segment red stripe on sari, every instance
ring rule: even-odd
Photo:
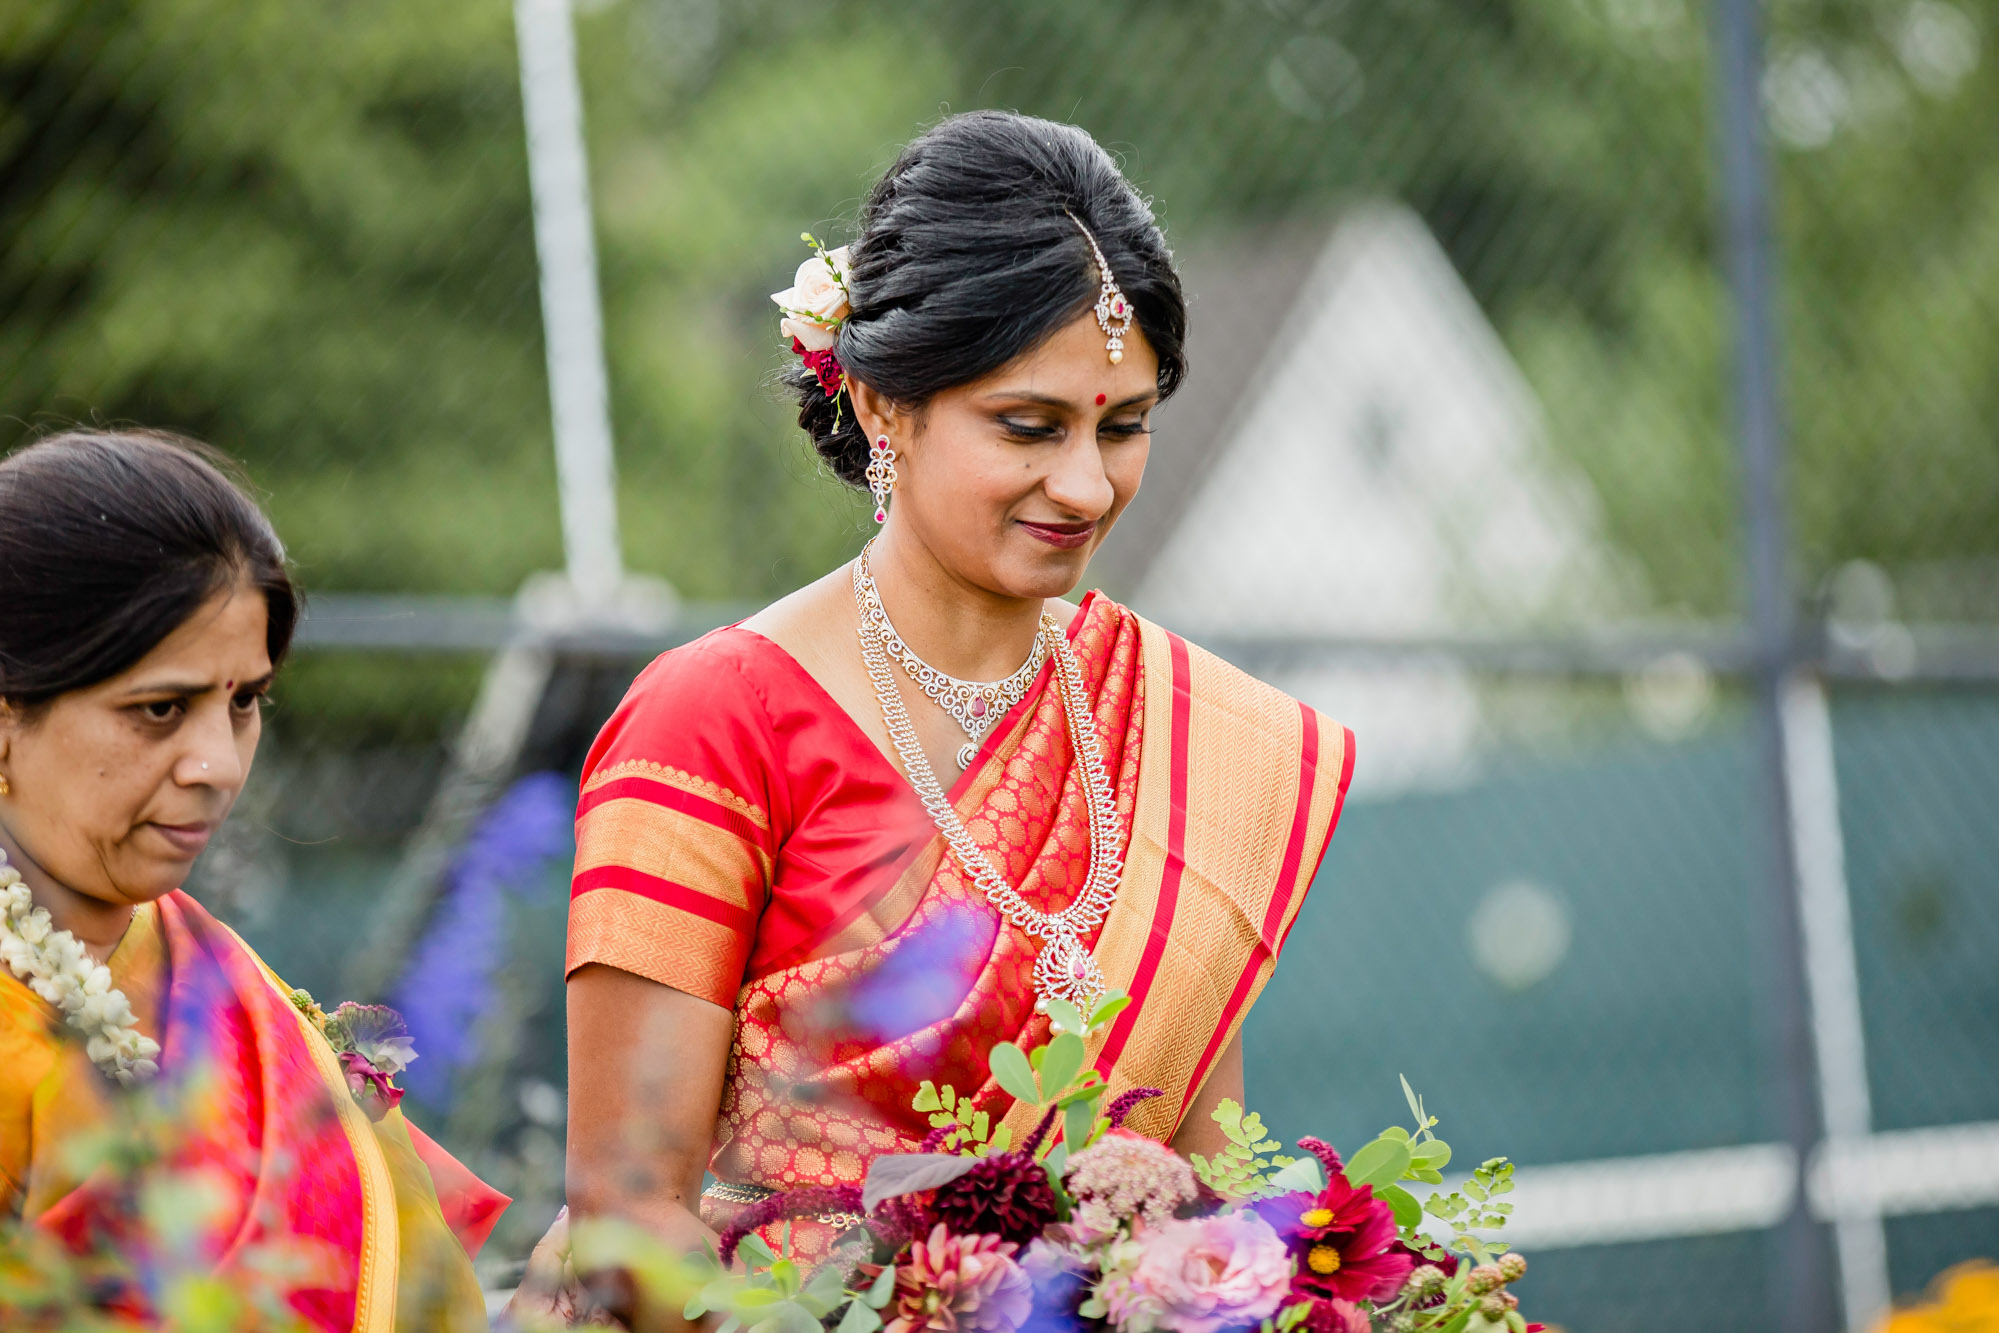
[[[1315,880],[1330,846],[1331,839],[1338,827],[1354,770],[1355,758],[1355,738],[1351,729],[1341,725],[1343,749],[1342,767],[1339,782],[1327,828],[1314,865],[1311,879]],[[1295,914],[1276,943],[1280,952],[1297,918]]]
[[[709,893],[622,866],[608,865],[585,870],[575,876],[572,885],[572,900],[594,890],[615,889],[631,892],[665,905],[689,912],[733,929],[748,929],[755,921],[750,913]]]
[[[1164,870],[1154,922],[1130,989],[1133,1001],[1116,1020],[1094,1066],[1108,1078],[1131,1034],[1144,996],[1159,969],[1177,905],[1180,883],[1185,869],[1184,846],[1187,813],[1188,753],[1192,709],[1191,666],[1185,640],[1169,632],[1173,679],[1170,793],[1170,808]]]
[[[1303,727],[1300,775],[1294,816],[1275,890],[1267,907],[1258,942],[1252,950],[1225,1007],[1221,1022],[1211,1037],[1188,1084],[1182,1103],[1183,1113],[1203,1084],[1226,1038],[1232,1033],[1256,978],[1288,930],[1284,919],[1294,896],[1303,890],[1298,874],[1309,825],[1319,744],[1317,715],[1313,709],[1300,704]]]
[[[628,777],[613,780],[584,793],[578,801],[577,816],[579,821],[597,807],[619,799],[637,799],[686,813],[730,832],[753,846],[767,847],[771,840],[769,833],[735,809],[716,800],[644,777]]]

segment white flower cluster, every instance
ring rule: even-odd
[[[0,853],[0,959],[39,996],[64,1014],[69,1025],[85,1036],[87,1057],[106,1075],[124,1087],[156,1074],[159,1044],[138,1032],[128,998],[112,984],[109,968],[95,962],[71,932],[54,930],[47,908],[34,907],[30,891],[17,870]]]

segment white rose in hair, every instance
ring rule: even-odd
[[[822,255],[814,254],[799,265],[792,288],[772,295],[772,300],[786,313],[780,324],[781,334],[788,339],[796,339],[807,351],[825,351],[835,346],[839,324],[850,313],[845,281],[849,268],[849,248],[841,247]]]

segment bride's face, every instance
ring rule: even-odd
[[[261,730],[261,700],[273,672],[266,646],[267,609],[263,592],[244,584],[217,594],[135,665],[113,678],[59,696],[31,714],[0,712],[0,765],[11,791],[0,799],[0,827],[28,865],[76,894],[115,905],[147,902],[177,888],[231,807],[249,771]]]
[[[1149,450],[1151,411],[1157,401],[1158,357],[1135,325],[1127,335],[1124,359],[1113,366],[1094,316],[1087,312],[1032,350],[978,381],[937,394],[919,415],[888,421],[898,474],[890,524],[904,526],[955,576],[976,587],[1012,597],[1041,598],[1065,595],[1080,581],[1090,558],[1139,488]]]

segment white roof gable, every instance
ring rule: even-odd
[[[1201,485],[1137,582],[1130,601],[1162,622],[1203,629],[1316,631],[1363,635],[1420,634],[1522,623],[1591,596],[1605,558],[1594,542],[1591,497],[1547,456],[1534,397],[1447,258],[1418,218],[1400,206],[1372,205],[1351,212],[1333,232],[1286,320],[1287,326],[1245,395]]]

